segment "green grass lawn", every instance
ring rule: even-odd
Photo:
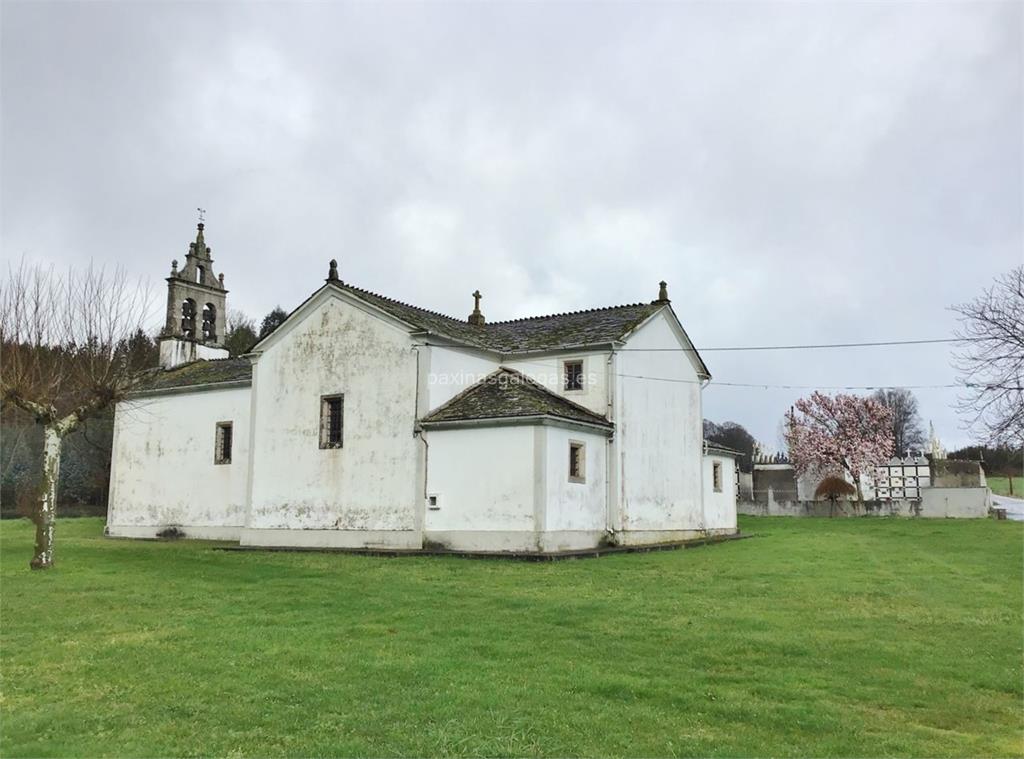
[[[378,558],[330,554],[214,552],[209,544],[104,540],[99,519],[66,520],[58,525],[57,568],[30,573],[31,528],[24,520],[0,523],[0,636],[3,684],[2,756],[362,755],[827,756],[1020,756],[1024,750],[1022,703],[1022,578],[1024,523],[937,520],[745,518],[740,527],[758,537],[701,549],[542,564],[445,558]]]
[[[1011,495],[1010,490],[1010,478],[1005,476],[994,476],[990,477],[986,477],[987,483],[992,492],[1001,495],[1007,496]],[[1013,491],[1012,495],[1017,498],[1024,498],[1024,477],[1013,477]]]

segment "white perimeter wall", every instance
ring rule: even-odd
[[[641,348],[681,348],[667,317],[660,313],[630,337],[625,347],[631,350],[617,353],[618,391],[616,395],[617,444],[619,472],[618,494],[624,530],[684,530],[703,529],[702,498],[702,461],[703,453],[701,388],[696,371],[686,352],[681,350],[646,351]],[[639,379],[620,375],[638,375],[675,381]]]
[[[607,524],[606,503],[607,437],[600,434],[587,433],[555,427],[544,427],[547,436],[546,455],[547,465],[545,527],[546,531],[605,531]],[[570,441],[579,441],[585,443],[585,483],[570,482],[568,475]]]
[[[735,467],[735,461],[732,457],[707,454],[703,459],[704,517],[706,529],[735,529],[737,525],[737,501]],[[721,467],[721,478],[722,492],[714,492],[713,467],[714,463],[719,463]]]
[[[534,510],[537,475],[535,464],[535,431],[546,428],[525,425],[442,430],[434,430],[424,433],[429,444],[427,493],[437,495],[439,510],[426,510],[424,529],[429,532],[458,531],[531,531],[535,529]]]
[[[119,403],[115,412],[108,519],[108,528],[112,535],[149,536],[157,530],[140,529],[180,525],[188,535],[190,527],[231,528],[223,537],[236,537],[244,521],[248,473],[250,388],[229,389],[158,396]],[[232,464],[214,465],[216,423],[230,420],[233,424]],[[192,531],[194,537],[216,536],[216,531]]]
[[[251,508],[246,526],[253,529],[410,530],[417,529],[417,511],[421,503],[416,480],[421,444],[413,437],[417,378],[416,357],[407,331],[372,315],[327,289],[311,303],[307,317],[280,328],[289,330],[270,342],[254,366],[255,428]],[[344,393],[343,448],[323,450],[319,447],[321,395]]]

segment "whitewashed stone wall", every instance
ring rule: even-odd
[[[115,414],[111,469],[111,482],[107,524],[109,535],[129,537],[152,537],[166,527],[177,526],[190,538],[238,539],[245,520],[245,507],[248,484],[250,391],[248,387],[153,396],[118,404]],[[232,464],[214,464],[214,454],[217,422],[233,422]]]
[[[321,535],[307,534],[302,538],[316,545],[372,545],[419,546],[420,479],[421,446],[414,436],[417,383],[416,356],[408,332],[373,315],[328,289],[306,306],[307,313],[278,329],[254,363],[254,425],[251,497],[243,543],[291,543],[292,537],[279,531],[324,531]],[[342,448],[320,449],[320,396],[344,393],[344,428]]]
[[[487,551],[560,551],[596,547],[605,536],[606,435],[548,425],[516,425],[433,430],[423,433],[430,450],[424,531],[426,543],[456,550]],[[570,482],[568,474],[569,440],[585,443],[585,483]]]
[[[734,531],[737,526],[736,460],[732,457],[710,453],[703,457],[703,484],[705,509],[704,518],[705,528],[710,531]],[[721,492],[715,492],[713,471],[716,463],[721,467]]]
[[[680,343],[663,311],[637,331],[626,343],[628,350],[615,354],[617,381],[615,401],[616,443],[616,485],[614,490],[624,542],[648,542],[693,537],[704,529],[702,486],[703,433],[702,428],[701,384],[693,364],[685,351],[648,351],[644,348],[680,348]],[[636,376],[660,380],[640,379]]]

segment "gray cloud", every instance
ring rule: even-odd
[[[490,320],[651,299],[666,278],[677,311],[698,346],[949,336],[953,322],[946,306],[968,298],[1022,259],[1022,8],[1018,3],[382,4],[4,3],[2,7],[2,241],[6,254],[56,262],[115,261],[156,282],[186,249],[198,204],[208,209],[208,239],[231,290],[229,303],[258,317],[278,303],[290,309],[321,282],[329,258],[338,257],[344,279],[431,308],[464,317],[479,286]],[[945,346],[858,351],[706,355],[718,380],[808,385],[943,384],[954,378]],[[710,387],[705,394],[708,418],[743,422],[764,442],[775,443],[777,419],[800,392]],[[921,390],[921,407],[949,443],[963,442],[948,390]]]

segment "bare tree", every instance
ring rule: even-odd
[[[900,456],[905,455],[908,450],[922,450],[925,443],[925,437],[922,423],[919,413],[917,399],[910,390],[903,388],[892,388],[875,391],[873,398],[889,408],[892,414],[892,428],[894,443],[894,454]]]
[[[36,526],[35,552],[30,564],[35,570],[52,566],[58,480],[62,440],[72,431],[124,397],[138,384],[143,354],[130,348],[130,338],[144,325],[152,301],[147,287],[141,283],[132,286],[123,270],[88,269],[61,275],[50,269],[22,262],[18,268],[9,268],[7,280],[0,285],[0,401],[26,411],[43,430],[42,472],[31,518]]]
[[[969,416],[967,426],[993,445],[1003,444],[1018,446],[1024,443],[1024,266],[1020,266],[1001,276],[980,296],[969,302],[952,307],[960,316],[960,326],[955,335],[963,341],[963,347],[954,352],[954,361],[967,391],[959,399],[958,409]]]

